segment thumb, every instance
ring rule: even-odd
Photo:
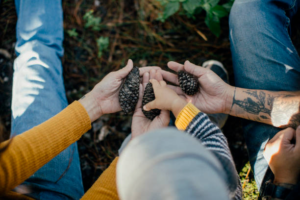
[[[168,126],[168,125],[170,121],[170,111],[165,110],[161,110],[161,114],[159,116],[161,119],[164,126]]]
[[[149,102],[148,104],[144,105],[143,109],[146,111],[149,111],[156,108],[156,100]]]
[[[287,143],[291,143],[291,142],[294,138],[295,134],[295,130],[291,128],[290,128],[286,129],[286,130],[283,136],[283,142]]]
[[[184,64],[184,67],[185,71],[186,71],[191,74],[192,74],[197,77],[199,77],[206,73],[207,71],[208,70],[204,68],[191,63],[188,61],[187,60]]]
[[[296,130],[296,140],[295,149],[300,155],[300,126],[298,126],[298,128]]]
[[[117,71],[118,75],[118,78],[122,79],[126,77],[132,69],[133,67],[133,61],[130,59],[129,59],[126,66],[123,68]]]

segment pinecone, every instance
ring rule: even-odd
[[[122,109],[125,114],[132,114],[134,111],[138,101],[139,97],[139,90],[140,78],[139,71],[138,67],[134,67],[131,71],[127,76],[123,82],[119,93],[119,102]]]
[[[181,86],[182,91],[188,95],[193,95],[198,92],[199,88],[199,83],[196,77],[191,74],[190,74],[185,71],[179,71],[178,73],[178,77],[180,88]]]
[[[155,99],[154,91],[152,85],[153,84],[149,82],[146,86],[144,93],[143,99],[142,102],[142,107]],[[158,109],[153,109],[149,111],[146,111],[142,108],[142,111],[147,118],[151,120],[152,120],[157,116],[160,114],[160,110]]]

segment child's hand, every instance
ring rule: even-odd
[[[186,101],[177,95],[177,93],[168,87],[165,81],[158,81],[154,79],[151,79],[150,82],[152,83],[155,96],[155,100],[149,103],[144,106],[144,110],[148,111],[153,109],[168,110],[172,111],[175,116],[176,117],[185,106],[187,103]]]

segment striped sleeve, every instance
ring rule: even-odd
[[[227,175],[226,179],[230,197],[230,199],[238,200],[242,199],[242,190],[240,180],[234,164],[234,163],[225,135],[221,131],[218,126],[212,123],[209,118],[205,113],[199,112],[191,121],[187,127],[185,131],[191,135],[196,138],[208,149],[215,155],[222,165]]]

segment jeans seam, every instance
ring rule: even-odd
[[[294,8],[296,4],[297,0],[294,0],[293,4],[287,9],[285,10],[290,10]]]
[[[300,59],[298,52],[293,43],[289,34],[288,27],[290,23],[290,19],[285,13],[286,17],[286,21],[285,28],[287,36],[292,48],[293,48],[292,50],[294,51],[299,61]]]

